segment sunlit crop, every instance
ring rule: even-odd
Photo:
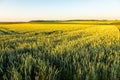
[[[78,24],[74,22],[72,24],[70,23],[64,23],[60,24],[56,24],[52,23],[47,24],[43,23],[32,23],[10,24],[0,24],[0,80],[119,80],[120,78],[120,34],[118,25],[110,25],[100,24],[102,25],[96,24]]]

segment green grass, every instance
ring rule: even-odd
[[[71,22],[70,24],[66,23],[62,24],[47,23],[49,24],[41,23],[37,23],[5,24],[0,24],[0,80],[119,80],[120,78],[120,33],[117,27],[114,25],[109,24],[109,25],[90,24],[86,24],[87,22],[84,24],[76,24]],[[98,20],[96,23],[100,23]]]

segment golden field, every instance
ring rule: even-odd
[[[11,23],[13,24],[7,23],[1,23],[0,26],[0,80],[119,80],[120,78],[120,29],[119,25],[114,24],[110,24],[117,21],[68,21],[70,22],[65,22],[37,23],[33,22],[29,23]]]

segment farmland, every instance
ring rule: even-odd
[[[43,22],[39,23],[35,22],[23,23],[11,23],[13,24],[7,23],[1,23],[0,26],[0,80],[119,80],[120,78],[120,25],[116,23],[115,25],[116,21],[69,21],[67,22],[47,22],[49,23]],[[114,22],[114,24],[111,23]]]

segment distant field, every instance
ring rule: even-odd
[[[117,27],[119,30],[120,32],[120,25],[117,25]]]
[[[103,21],[102,22],[98,21],[71,21],[67,22],[40,22],[18,23],[0,23],[0,80],[119,80],[120,78],[120,27],[119,22],[111,21],[107,22]]]

